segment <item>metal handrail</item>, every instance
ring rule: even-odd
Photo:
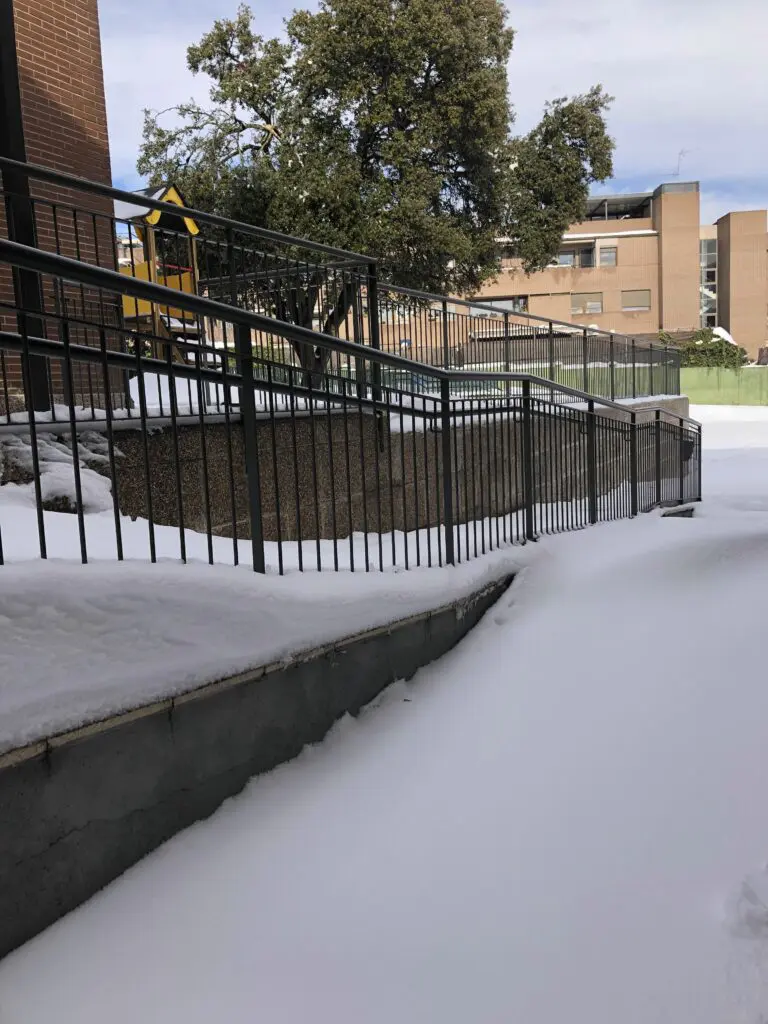
[[[66,173],[0,156],[0,168],[18,172],[34,179],[77,189],[107,198],[121,200],[171,214],[178,217],[182,208],[173,204]],[[377,261],[372,257],[258,227],[190,207],[183,207],[183,214],[194,220],[252,235],[261,239],[304,248],[358,263],[373,264]]]
[[[630,344],[634,342],[637,348],[641,350],[649,348],[652,343],[636,340],[626,335],[574,323],[537,315],[526,312],[506,309],[492,305],[492,300],[456,298],[393,284],[386,281],[379,281],[379,291],[384,290],[431,302],[448,302],[453,305],[460,305],[471,309],[479,307],[490,312],[511,318],[515,317],[549,325],[568,328],[571,333],[575,332],[580,334],[587,330],[591,336],[599,335],[609,339],[623,340]],[[671,347],[660,342],[656,347],[660,351],[669,351]]]
[[[180,208],[176,205],[65,173],[33,164],[24,163],[0,156],[0,170],[6,168],[39,180],[72,188],[109,198],[122,200],[178,216]],[[413,298],[433,302],[447,302],[467,308],[482,308],[502,316],[516,317],[528,321],[566,328],[571,332],[589,331],[590,335],[622,340],[644,351],[653,347],[652,343],[637,340],[625,335],[524,312],[506,310],[483,300],[464,299],[398,285],[385,281],[378,281],[379,291],[387,291]],[[370,269],[378,265],[377,258],[273,231],[189,207],[184,207],[185,214],[195,220],[288,246],[294,246],[335,257],[355,266],[366,264]],[[670,347],[660,343],[657,350],[668,352]]]
[[[421,373],[438,381],[506,381],[526,382],[556,392],[631,414],[631,410],[619,403],[527,373],[452,370],[424,364],[376,349],[340,339],[303,327],[203,297],[177,291],[168,287],[0,238],[0,261],[31,271],[53,275],[64,279],[174,308],[180,305],[194,313],[283,337],[289,341],[337,352],[355,358],[360,358],[362,353],[373,362],[414,373]],[[643,411],[669,413],[660,406],[653,406]]]

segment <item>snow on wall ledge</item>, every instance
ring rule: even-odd
[[[0,811],[4,825],[0,841],[0,958],[76,907],[178,831],[209,815],[227,798],[240,791],[251,777],[298,755],[306,744],[320,741],[341,716],[358,711],[394,681],[410,678],[419,668],[442,656],[467,634],[508,585],[508,575],[463,600],[330,645],[301,658],[274,665],[102,723],[0,756]],[[121,595],[121,609],[130,616],[133,601]],[[278,615],[291,612],[278,604]],[[295,603],[292,616],[300,620]]]

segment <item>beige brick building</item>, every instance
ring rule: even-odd
[[[687,332],[702,326],[722,326],[754,358],[768,339],[768,213],[764,210],[726,214],[713,225],[700,224],[700,198],[698,182],[663,184],[651,193],[593,197],[589,202],[587,220],[569,227],[555,263],[544,270],[527,276],[511,254],[505,257],[499,278],[485,285],[478,297],[510,309],[526,310],[531,314],[575,322],[637,337],[658,335],[658,331]]]

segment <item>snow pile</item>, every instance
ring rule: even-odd
[[[518,569],[522,553],[510,551],[450,569],[417,569],[404,573],[267,576],[260,576],[244,568],[166,563],[150,567],[139,562],[79,564],[58,562],[9,564],[0,569],[0,752],[256,667],[290,657],[326,643],[458,600]]]
[[[765,598],[768,575],[768,422],[732,426],[705,466],[707,493],[719,496],[693,521],[649,516],[543,541],[515,586],[464,643],[406,687],[395,688],[358,720],[341,722],[327,742],[251,785],[210,819],[179,836],[0,966],[2,1024],[62,1018],[87,1024],[127,1024],[140,1020],[289,1024],[422,1024],[518,1024],[760,1024],[768,1011],[768,822],[762,810],[762,782],[768,775],[768,688],[765,684]],[[719,500],[733,489],[735,504]]]
[[[71,443],[55,435],[42,433],[37,435],[41,496],[44,507],[64,507],[73,512],[77,508],[75,477]],[[106,437],[96,432],[78,434],[78,451],[83,512],[90,514],[111,510],[113,506],[110,480],[103,474],[108,472],[109,462],[108,447]],[[12,504],[35,507],[32,447],[28,436],[7,435],[0,440],[0,481],[3,487],[0,504]],[[122,457],[116,449],[115,458]]]

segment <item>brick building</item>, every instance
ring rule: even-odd
[[[111,183],[111,176],[97,0],[12,0],[16,37],[25,139],[28,161],[105,183]]]
[[[611,330],[637,338],[655,339],[660,331],[689,333],[701,327],[723,327],[754,359],[768,340],[768,213],[764,210],[727,213],[713,225],[701,224],[699,183],[693,181],[660,185],[654,192],[592,197],[588,203],[586,220],[570,227],[550,268],[526,276],[512,251],[507,252],[497,279],[485,285],[478,297],[507,308]]]
[[[111,174],[97,0],[0,0],[5,27],[12,15],[26,161],[110,185]],[[32,180],[29,191],[34,198],[37,241],[40,247],[107,266],[114,265],[110,252],[113,246],[108,218],[111,213],[111,201]],[[43,299],[46,310],[57,308],[66,300],[69,310],[90,300],[81,290],[63,290],[55,298],[44,285]],[[21,385],[18,361],[7,355],[4,370],[5,385],[15,392]],[[62,393],[60,369],[53,364],[50,372],[52,398]],[[0,299],[12,293],[8,271],[0,269]],[[65,209],[66,203],[87,210],[76,217]],[[85,391],[84,381],[75,379],[75,390]],[[45,323],[48,334],[56,331],[51,321]],[[82,376],[81,368],[75,367],[76,378]],[[5,324],[11,320],[6,306]]]

